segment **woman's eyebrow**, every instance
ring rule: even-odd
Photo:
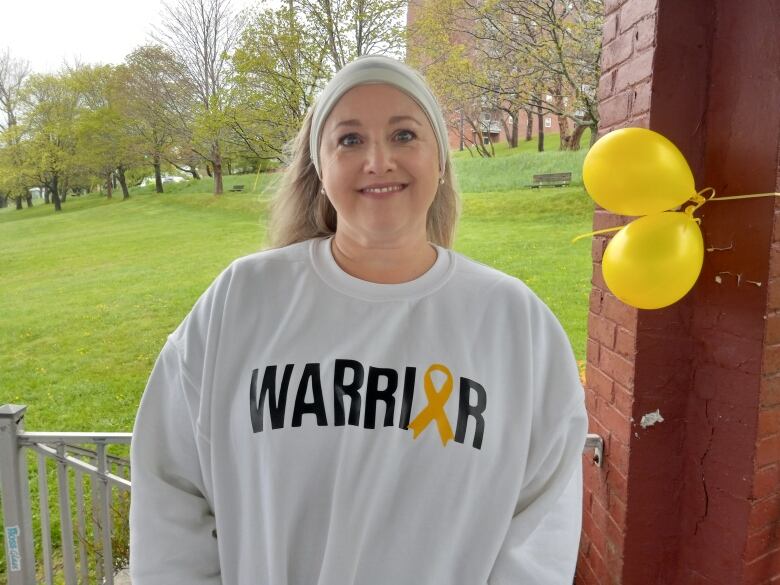
[[[419,126],[423,125],[415,118],[411,116],[407,115],[402,115],[400,116],[394,116],[389,119],[389,123],[392,124],[397,123],[403,121],[411,121]]]
[[[389,119],[389,123],[393,124],[404,121],[411,121],[419,126],[423,126],[417,119],[411,116],[407,115],[402,115],[398,116],[394,116]],[[360,121],[356,119],[349,119],[347,120],[343,120],[337,123],[333,128],[336,129],[344,126],[353,127],[358,127],[362,125]]]

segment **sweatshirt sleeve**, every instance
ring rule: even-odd
[[[542,326],[536,329],[534,337],[534,408],[529,449],[522,484],[512,519],[488,581],[488,585],[572,585],[579,547],[582,518],[582,455],[587,433],[587,415],[584,403],[584,394],[576,364],[568,338],[555,317],[545,306],[541,316]]]
[[[132,492],[130,514],[130,568],[133,585],[217,585],[221,583],[214,514],[206,495],[203,466],[209,460],[198,449],[206,439],[196,430],[197,394],[184,368],[180,351],[170,336],[156,362],[141,401],[134,428],[131,449]]]

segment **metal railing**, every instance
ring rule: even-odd
[[[128,503],[131,486],[129,478],[130,467],[128,459],[111,455],[106,450],[111,445],[130,445],[132,433],[23,432],[23,420],[26,406],[4,405],[0,407],[0,491],[3,511],[7,585],[35,585],[37,577],[33,519],[30,497],[30,478],[28,472],[28,453],[37,454],[37,484],[39,519],[35,528],[39,529],[44,583],[53,585],[56,572],[62,571],[66,585],[85,585],[90,582],[114,584],[114,561],[112,547],[112,502],[116,502],[115,493],[125,493]],[[56,469],[56,487],[59,512],[59,553],[62,561],[55,564],[52,534],[52,522],[49,495],[49,462],[54,462]],[[84,490],[87,477],[90,489]],[[75,496],[75,503],[71,498],[71,487]]]
[[[132,433],[23,432],[23,420],[26,406],[3,404],[0,408],[0,493],[2,501],[8,585],[36,585],[36,560],[27,458],[28,452],[37,453],[37,481],[40,516],[38,524],[43,564],[43,580],[48,585],[53,585],[54,571],[47,462],[55,461],[56,468],[60,529],[61,567],[66,585],[85,585],[92,582],[114,585],[111,504],[114,488],[129,495],[131,489],[129,460],[109,455],[106,448],[110,445],[130,445]],[[603,438],[588,433],[583,452],[593,451],[593,463],[600,467],[603,463]],[[92,522],[90,540],[86,513],[84,480],[90,478]],[[72,474],[75,496],[76,524],[72,523],[74,502],[70,498],[70,470]],[[87,546],[98,552],[93,557],[97,562],[90,563]],[[91,444],[95,449],[84,448]],[[78,543],[78,560],[75,554]]]

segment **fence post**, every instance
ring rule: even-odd
[[[4,524],[4,540],[6,556],[6,568],[8,585],[35,585],[35,564],[33,544],[32,523],[29,499],[29,482],[26,458],[19,448],[17,435],[23,431],[23,419],[27,406],[7,404],[0,406],[0,493],[2,497]]]

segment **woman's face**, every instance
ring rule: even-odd
[[[337,231],[348,234],[351,239],[367,244],[374,242],[397,242],[418,238],[426,239],[426,217],[438,187],[439,175],[438,148],[434,132],[423,110],[404,92],[385,84],[358,85],[344,94],[333,108],[323,127],[320,150],[323,187],[338,216]]]

